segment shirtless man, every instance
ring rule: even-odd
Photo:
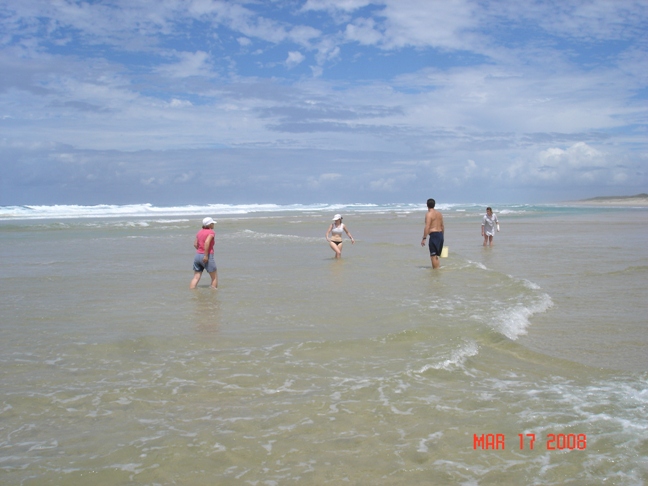
[[[430,237],[429,243],[430,257],[433,269],[438,269],[440,265],[439,257],[442,251],[444,242],[444,228],[443,217],[441,213],[434,209],[435,205],[435,199],[428,199],[427,202],[428,211],[425,217],[425,224],[423,238],[421,242],[421,246],[425,246],[425,241],[428,236]]]

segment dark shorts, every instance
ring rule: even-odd
[[[193,264],[193,270],[196,272],[201,272],[206,270],[209,273],[213,272],[217,270],[213,254],[210,254],[209,259],[205,266],[203,260],[204,254],[200,253],[196,253]]]
[[[429,240],[428,244],[430,253],[430,256],[440,256],[443,248],[444,240],[444,236],[442,232],[433,232],[429,234]]]

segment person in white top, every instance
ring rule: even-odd
[[[484,215],[481,227],[481,234],[484,239],[483,246],[492,246],[495,229],[499,232],[500,228],[497,216],[493,214],[491,207],[487,207],[487,211],[486,215]]]
[[[337,259],[341,258],[342,247],[343,247],[342,233],[345,232],[353,244],[355,243],[354,239],[346,227],[342,222],[342,216],[337,213],[334,217],[332,222],[327,231],[325,236],[330,246],[336,254],[335,257]]]

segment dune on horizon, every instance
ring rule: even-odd
[[[574,202],[582,204],[607,205],[634,206],[648,206],[648,193],[642,193],[637,195],[627,196],[602,196],[574,201]]]

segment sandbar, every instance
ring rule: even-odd
[[[617,206],[640,207],[648,207],[648,194],[643,193],[631,196],[604,196],[598,197],[575,201],[571,201],[571,204],[601,206]]]

